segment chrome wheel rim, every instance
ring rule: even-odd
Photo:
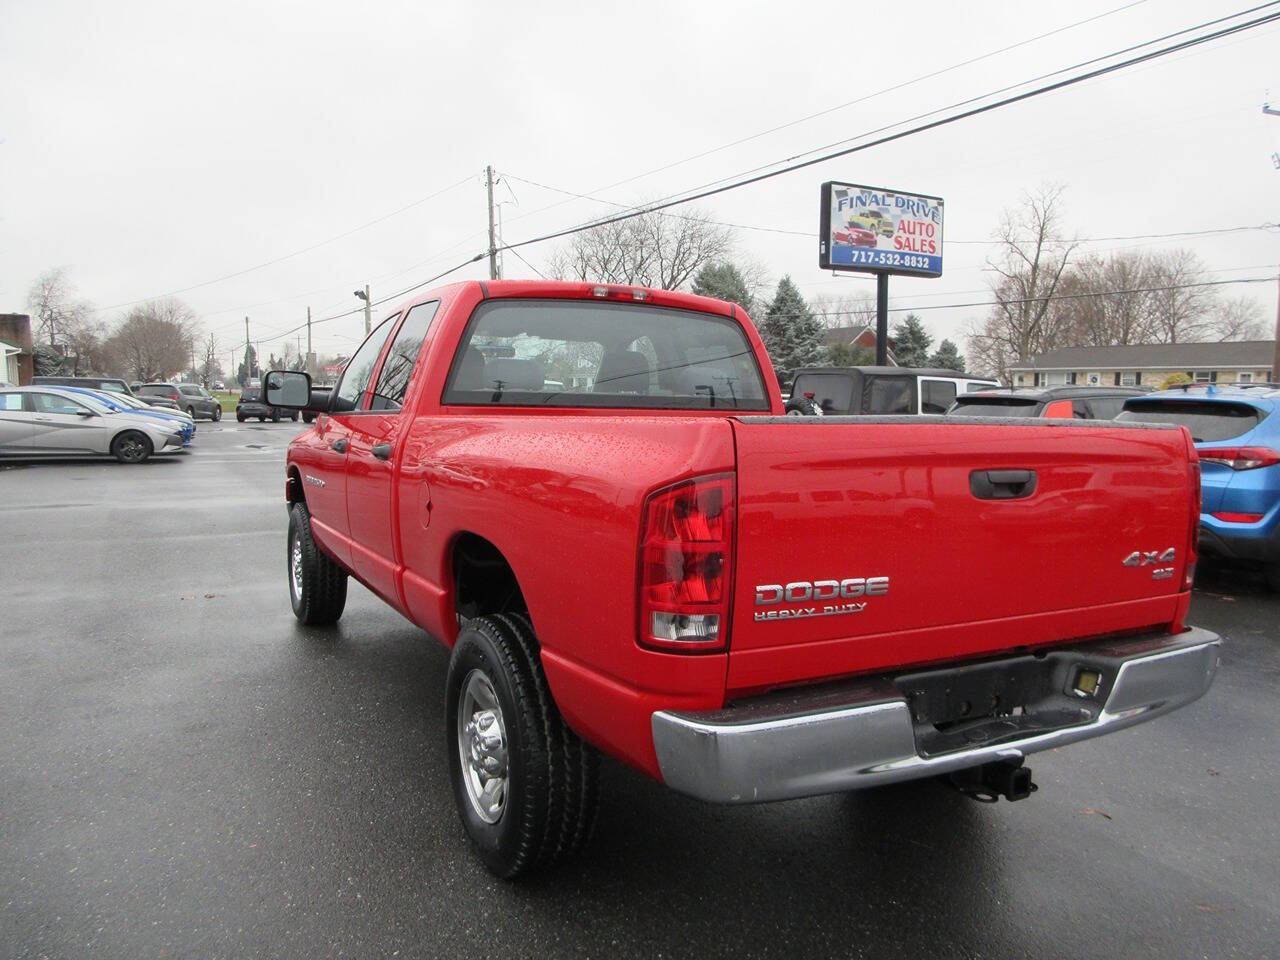
[[[508,744],[502,712],[496,693],[488,677],[477,668],[468,674],[461,687],[457,720],[457,740],[463,780],[473,810],[485,823],[494,824],[500,820],[504,811],[508,787]]]
[[[291,589],[295,599],[300,599],[303,587],[303,556],[301,540],[295,534],[290,551],[290,577]]]

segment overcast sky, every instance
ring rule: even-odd
[[[308,304],[318,318],[358,306],[350,291],[369,281],[377,300],[485,249],[484,165],[510,175],[498,189],[508,242],[569,225],[612,209],[529,185],[526,180],[624,203],[659,197],[784,158],[1252,5],[1184,0],[873,4],[702,2],[595,3],[243,2],[0,0],[0,312],[23,311],[31,281],[51,266],[65,266],[83,296],[116,320],[124,304],[178,290],[230,352],[250,315],[253,337],[264,341],[304,321]],[[947,203],[944,277],[891,281],[893,307],[917,306],[933,335],[955,337],[979,309],[930,309],[930,305],[984,299],[986,245],[989,239],[1001,210],[1043,182],[1065,183],[1068,221],[1082,237],[1107,237],[1252,226],[1280,221],[1280,175],[1270,156],[1280,149],[1280,119],[1260,111],[1268,92],[1280,101],[1280,26],[1269,26],[951,126],[703,201],[700,209],[723,221],[810,234],[738,230],[739,250],[775,279],[788,272],[806,295],[873,291],[874,280],[832,275],[816,267],[819,183],[835,179],[941,195]],[[1276,275],[1280,232],[1254,230],[1169,241],[1100,242],[1089,249],[1192,247],[1218,279]],[[851,106],[829,108],[1113,9],[1096,21]],[[362,337],[363,319],[354,315],[314,327],[316,350],[349,353]],[[676,162],[826,109],[825,115],[682,164]],[[1270,318],[1276,311],[1276,285],[1228,287],[1257,297]],[[545,244],[520,251],[540,269],[552,251]],[[507,254],[506,275],[531,276],[529,267]],[[449,279],[486,276],[479,262]],[[603,189],[661,166],[664,171]]]

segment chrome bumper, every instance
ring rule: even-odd
[[[662,778],[669,787],[705,800],[726,803],[752,803],[839,792],[940,774],[993,761],[1009,759],[1101,735],[1154,718],[1196,700],[1206,692],[1219,665],[1220,639],[1210,632],[1193,627],[1182,634],[1106,640],[1052,651],[1041,657],[1020,657],[786,691],[743,702],[713,713],[654,712],[651,728]],[[968,723],[948,724],[943,732],[912,708],[914,694],[984,670],[1027,669],[1032,660],[1041,662],[1048,691],[1013,716],[992,716]],[[1081,696],[1070,689],[1081,670],[1097,671],[1102,679],[1095,698]]]

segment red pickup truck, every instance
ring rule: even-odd
[[[588,283],[497,281],[456,283],[413,299],[381,322],[355,354],[331,394],[311,393],[307,375],[273,370],[265,379],[270,404],[317,414],[314,425],[292,440],[287,458],[288,570],[293,611],[304,624],[331,624],[341,616],[351,575],[451,650],[445,699],[450,775],[462,823],[488,867],[504,877],[554,862],[578,848],[592,831],[598,749],[691,796],[724,803],[768,802],[948,773],[970,794],[1017,799],[1033,790],[1024,755],[1143,722],[1194,700],[1207,690],[1219,661],[1219,638],[1186,625],[1199,521],[1198,461],[1185,429],[1141,424],[953,417],[787,417],[766,352],[750,320],[732,304],[676,292]]]

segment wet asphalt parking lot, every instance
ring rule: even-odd
[[[606,763],[600,827],[582,859],[520,885],[493,880],[469,854],[446,781],[442,693],[446,653],[357,584],[336,630],[305,630],[290,615],[284,568],[283,453],[295,424],[202,424],[189,455],[129,468],[106,462],[0,468],[0,957],[700,957],[1280,957],[1280,602],[1250,570],[1209,569],[1201,579],[1191,621],[1227,637],[1222,671],[1204,700],[1151,724],[1032,758],[1039,792],[1026,802],[979,805],[934,782],[757,807],[720,808],[681,797],[613,763]]]

